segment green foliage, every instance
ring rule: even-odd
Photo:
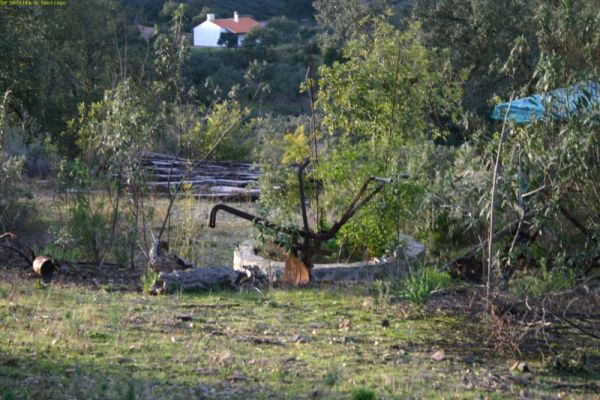
[[[376,18],[386,14],[386,9],[391,6],[391,1],[383,0],[370,0],[366,1],[354,0],[315,0],[314,5],[316,13],[316,20],[320,27],[323,33],[321,39],[326,47],[332,48],[341,47],[348,41],[354,39],[358,36],[372,30],[372,22]]]
[[[244,40],[244,46],[250,47],[257,46],[263,46],[268,47],[285,44],[306,45],[309,40],[315,37],[315,33],[312,28],[303,26],[295,20],[289,19],[285,17],[277,17],[270,20],[263,26],[254,28],[250,31]]]
[[[141,277],[141,281],[143,293],[148,294],[150,293],[151,289],[156,281],[158,274],[155,270],[147,269]]]
[[[244,122],[248,114],[248,110],[241,107],[237,101],[231,99],[213,103],[209,110],[201,106],[197,107],[192,105],[173,108],[174,125],[167,129],[168,135],[178,138],[180,154],[193,159],[203,159],[207,157],[215,159],[238,160],[248,158],[251,144],[245,140],[248,132]]]
[[[305,97],[298,89],[306,77],[307,63],[307,47],[296,44],[278,46],[273,48],[243,46],[233,51],[229,51],[192,48],[190,60],[185,67],[185,78],[198,89],[194,94],[195,99],[205,105],[226,98],[233,92],[242,106],[250,108],[254,115],[264,116],[269,113],[289,115],[299,115],[307,112]],[[310,45],[311,61],[314,70],[320,64],[319,49]]]
[[[105,252],[110,229],[110,220],[105,212],[103,203],[95,201],[90,194],[92,188],[93,180],[89,170],[85,165],[78,161],[71,163],[64,161],[59,164],[57,175],[57,191],[63,198],[66,215],[65,225],[57,233],[59,239],[47,249],[52,256],[65,258],[72,261],[90,260],[98,263],[102,261]]]
[[[64,239],[55,251],[66,250],[70,242],[74,247],[66,252],[73,258],[91,258],[96,262],[103,262],[109,255],[116,262],[123,265],[133,260],[135,243],[138,238],[138,223],[147,216],[141,206],[146,191],[144,174],[140,166],[142,154],[150,148],[154,119],[134,83],[128,79],[116,85],[113,90],[106,91],[102,100],[88,105],[80,104],[78,117],[70,121],[64,134],[75,138],[81,154],[72,164],[63,161],[58,170],[57,189],[62,198],[68,218],[60,237]],[[105,190],[106,197],[96,196],[92,190]]]
[[[464,88],[464,105],[466,110],[478,112],[481,117],[488,117],[490,110],[489,101],[495,94],[507,98],[513,90],[523,89],[524,94],[530,94],[537,80],[545,80],[544,73],[540,73],[540,65],[578,75],[582,78],[592,76],[598,76],[598,16],[597,11],[600,4],[597,0],[583,2],[571,1],[548,2],[543,0],[527,1],[513,0],[501,2],[490,0],[463,1],[459,0],[416,0],[415,5],[415,18],[423,23],[425,41],[429,47],[449,48],[453,69],[457,71],[468,70]],[[546,89],[564,86],[568,78],[564,74],[550,84]]]
[[[0,17],[0,57],[3,61],[0,67],[0,92],[11,89],[17,103],[40,123],[42,131],[50,132],[57,143],[61,152],[72,156],[76,151],[72,138],[59,136],[65,125],[77,112],[77,105],[82,102],[88,103],[101,97],[103,92],[120,76],[127,75],[127,71],[138,71],[144,62],[144,54],[138,33],[124,25],[126,20],[123,10],[115,0],[91,0],[87,2],[73,2],[66,7],[53,7],[42,12],[36,7],[3,7]],[[126,57],[123,51],[126,46]]]
[[[412,303],[416,305],[425,305],[434,293],[439,290],[451,286],[451,276],[446,272],[440,271],[432,267],[420,267],[409,270],[408,277],[401,282],[398,294]]]
[[[16,229],[24,220],[27,214],[28,209],[22,201],[26,191],[22,183],[22,174],[24,163],[24,158],[8,154],[6,146],[7,133],[10,131],[13,124],[11,120],[13,117],[9,111],[10,92],[7,91],[4,95],[0,107],[0,231],[4,231]]]
[[[352,400],[376,400],[377,396],[375,391],[371,389],[360,387],[362,388],[357,388],[352,391]]]
[[[175,103],[180,104],[183,100],[186,94],[184,90],[183,70],[185,62],[189,56],[189,43],[184,34],[183,20],[184,14],[184,6],[179,6],[173,13],[170,24],[168,28],[168,32],[163,32],[159,34],[154,45],[156,78],[153,82],[153,89],[159,100],[166,101],[170,101],[175,100]]]
[[[538,297],[550,293],[566,290],[574,286],[576,282],[576,275],[574,270],[563,265],[557,265],[550,269],[547,264],[546,259],[542,258],[540,271],[534,272],[528,275],[514,278],[510,284],[510,290],[512,294],[518,298],[533,297]]]
[[[425,179],[405,181],[398,176],[410,168],[410,160],[427,147],[430,140],[444,135],[444,131],[427,117],[433,113],[454,118],[459,107],[460,90],[447,74],[448,64],[443,55],[429,52],[419,43],[417,25],[404,32],[397,31],[387,24],[380,21],[375,24],[374,36],[362,35],[347,45],[344,55],[349,61],[321,68],[320,91],[318,105],[323,114],[322,128],[328,134],[324,137],[328,154],[321,156],[318,174],[325,187],[324,204],[327,209],[338,210],[348,203],[363,181],[370,176],[392,177],[394,181],[390,188],[344,226],[339,239],[356,251],[366,251],[374,255],[393,248],[404,218],[412,214],[424,192]]]
[[[69,122],[66,134],[77,138],[77,144],[81,152],[81,158],[89,165],[94,167],[94,172],[99,174],[104,173],[119,175],[131,172],[139,167],[141,153],[148,148],[147,126],[150,120],[137,92],[130,81],[125,81],[117,85],[114,90],[106,91],[102,100],[91,104],[87,108],[83,103],[79,107],[79,114],[77,118]]]
[[[345,62],[321,67],[317,107],[321,119],[318,131],[307,133],[305,128],[289,129],[296,132],[276,137],[277,149],[269,158],[269,163],[286,164],[299,161],[309,155],[319,154],[307,172],[306,182],[319,182],[319,187],[309,187],[307,191],[314,210],[316,225],[321,226],[331,225],[347,207],[366,179],[373,176],[393,177],[393,183],[343,226],[336,239],[344,255],[359,258],[381,255],[386,251],[393,251],[407,219],[417,208],[423,196],[428,179],[402,180],[399,175],[411,168],[411,158],[432,146],[431,139],[443,136],[444,131],[427,117],[433,113],[453,119],[457,113],[460,91],[446,73],[448,64],[443,53],[428,52],[419,42],[417,25],[404,32],[400,32],[378,19],[373,36],[364,34],[349,43],[344,52]],[[295,172],[292,168],[283,169],[263,164],[265,175],[261,202],[270,217],[274,214],[281,223],[298,226],[298,193]],[[318,189],[319,205],[315,204]]]
[[[191,30],[194,25],[205,21],[208,12],[217,14],[218,18],[231,18],[234,11],[238,11],[241,15],[250,15],[261,21],[281,16],[302,20],[313,19],[312,0],[186,0],[166,2],[162,0],[121,0],[122,4],[129,6],[138,20],[145,20],[147,24],[159,23],[165,18],[170,18],[180,3],[185,5],[185,12],[186,30]]]
[[[503,61],[508,59],[515,39],[523,35],[529,43],[536,34],[533,21],[537,1],[524,2],[517,0],[506,1],[501,3],[491,0],[479,0],[468,2],[460,0],[417,0],[415,6],[415,16],[423,24],[425,40],[429,47],[449,48],[453,68],[457,71],[465,70],[469,73],[464,88],[464,103],[466,111],[478,111],[482,115],[489,112],[488,100],[496,93],[508,94],[515,82],[511,79],[507,79],[500,71]],[[531,66],[537,53],[532,49],[522,61],[521,67],[517,75],[518,83],[526,83],[530,76]]]

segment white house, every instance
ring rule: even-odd
[[[193,28],[193,42],[194,46],[207,47],[225,47],[225,44],[219,45],[218,42],[222,33],[232,33],[236,35],[238,40],[238,46],[242,44],[248,32],[253,28],[262,25],[250,17],[239,17],[237,10],[232,18],[220,19],[215,19],[215,14],[207,14],[207,20]]]

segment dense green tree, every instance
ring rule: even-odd
[[[19,223],[22,222],[25,209],[21,203],[21,199],[25,193],[22,183],[23,159],[8,153],[6,148],[8,136],[10,131],[15,128],[15,116],[10,110],[10,92],[6,91],[1,99],[0,108],[0,230],[5,231],[18,228]]]
[[[428,51],[419,40],[419,27],[414,25],[403,33],[381,19],[372,22],[374,30],[360,34],[348,43],[344,50],[345,62],[321,67],[317,108],[321,124],[314,130],[302,128],[284,138],[283,151],[279,152],[282,162],[297,161],[310,154],[314,158],[311,178],[323,183],[319,205],[312,203],[320,215],[319,223],[326,226],[335,220],[369,176],[394,177],[394,182],[385,193],[343,227],[336,240],[354,255],[377,255],[397,244],[397,234],[403,223],[403,217],[412,210],[415,200],[423,190],[424,181],[417,179],[408,183],[399,179],[400,174],[412,168],[411,159],[416,158],[422,146],[433,146],[432,139],[446,134],[430,117],[432,113],[454,119],[459,113],[460,86],[450,78],[447,54]],[[284,193],[266,193],[262,201],[273,210],[290,210],[289,204],[297,204],[297,191],[289,190]],[[291,169],[289,175],[269,175],[282,187],[288,187],[294,183],[294,175]],[[317,150],[314,145],[316,139],[319,143]]]
[[[597,46],[597,30],[588,22],[598,18],[599,0],[581,2],[568,0],[557,2],[512,0],[501,2],[490,0],[416,0],[415,17],[422,22],[425,40],[429,47],[448,48],[455,71],[466,71],[465,92],[463,103],[467,110],[476,112],[482,116],[488,116],[491,108],[489,101],[495,94],[505,98],[515,89],[523,89],[522,94],[530,94],[536,87],[536,83],[540,76],[534,74],[538,64],[560,59],[571,60],[569,67],[562,70],[570,70],[582,78],[599,67],[588,69],[592,63],[598,64],[598,55],[593,53]],[[556,87],[567,82],[564,76],[545,89]],[[574,53],[582,55],[577,61],[573,60]]]
[[[58,134],[64,128],[66,121],[74,116],[79,102],[88,102],[101,98],[103,90],[141,65],[142,53],[137,33],[128,27],[125,14],[116,0],[93,0],[89,2],[71,2],[67,7],[4,7],[0,16],[0,56],[3,60],[0,70],[0,90],[10,89],[14,97],[15,111],[22,114],[26,111],[39,121],[42,130],[51,132],[54,138],[62,141],[62,149],[67,152],[75,150],[71,138],[60,138]]]
[[[314,0],[314,5],[316,13],[316,20],[322,31],[322,40],[326,47],[334,47],[341,46],[350,39],[354,39],[359,35],[371,33],[372,28],[372,23],[376,17],[380,17],[384,16],[391,5],[391,1],[387,0],[370,0],[366,1],[356,0]]]

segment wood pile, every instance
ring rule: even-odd
[[[174,189],[180,184],[189,185],[192,189],[193,196],[198,198],[228,200],[257,200],[260,194],[257,184],[261,172],[250,163],[240,162],[225,162],[205,161],[199,162],[157,153],[146,153],[142,160],[142,165],[148,176],[147,184],[152,191],[168,193],[169,188]]]

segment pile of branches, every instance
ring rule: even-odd
[[[541,352],[550,353],[552,344],[561,344],[571,348],[577,347],[568,344],[584,342],[588,343],[596,341],[600,344],[600,276],[582,282],[572,289],[548,293],[534,297],[517,298],[506,292],[493,292],[488,299],[486,295],[486,288],[482,285],[462,286],[451,288],[436,294],[428,304],[429,308],[437,310],[441,309],[476,320],[485,321],[483,332],[487,337],[487,341],[494,351],[511,352],[516,354]]]

